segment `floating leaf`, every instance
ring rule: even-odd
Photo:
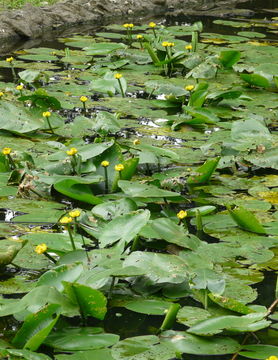
[[[266,88],[270,87],[270,83],[268,79],[264,76],[259,74],[240,74],[240,77],[249,84],[253,86]]]
[[[164,315],[166,311],[167,311],[171,304],[170,302],[163,301],[159,300],[155,300],[149,299],[151,300],[145,299],[141,299],[139,300],[129,301],[124,307],[129,310],[149,315]]]
[[[240,60],[241,56],[241,55],[240,51],[232,50],[225,50],[220,52],[219,60],[223,66],[223,67],[228,69],[230,68]]]
[[[76,283],[64,282],[65,290],[66,294],[69,296],[72,301],[78,305],[80,313],[81,313],[82,317],[92,316],[98,319],[103,320],[107,311],[107,300],[105,296],[99,291],[88,286],[82,284]]]
[[[197,323],[210,317],[211,317],[211,314],[206,310],[201,308],[189,306],[183,306],[179,311],[177,316],[177,320],[178,322],[187,326],[191,326],[196,324]]]
[[[178,353],[192,354],[197,355],[216,355],[233,354],[239,351],[241,347],[240,344],[231,338],[227,337],[220,337],[206,338],[193,335],[186,332],[176,331],[167,331],[162,334],[162,341],[169,342]]]
[[[211,336],[215,334],[221,333],[224,329],[234,331],[243,332],[256,331],[265,328],[269,326],[270,322],[264,319],[265,315],[264,313],[252,313],[247,315],[241,316],[234,316],[232,315],[216,317],[205,320],[194,325],[188,329],[188,332],[196,335],[207,336]]]
[[[124,244],[128,244],[140,231],[142,227],[146,225],[147,221],[149,220],[150,214],[148,210],[135,212],[130,214],[126,214],[115,218],[104,227],[100,234],[99,239],[100,246],[103,247],[110,245],[116,242],[116,241],[120,241],[124,243]]]
[[[188,178],[187,183],[191,186],[195,186],[206,183],[208,182],[216,168],[219,162],[220,158],[219,157],[214,159],[208,160],[200,167],[196,169],[196,175],[192,175]]]
[[[265,360],[265,359],[275,355],[278,354],[278,346],[271,345],[257,344],[255,345],[245,345],[244,344],[243,349],[240,353],[240,355],[248,358],[255,359],[260,359]]]
[[[71,179],[67,179],[56,182],[54,185],[55,190],[71,198],[87,203],[94,205],[102,203],[102,200],[94,195],[92,191],[91,186],[85,183],[85,184],[73,178]]]
[[[59,310],[60,306],[55,304],[48,305],[37,313],[29,315],[25,320],[22,326],[16,334],[12,342],[14,346],[21,348],[29,349],[34,351],[37,350],[51,331],[54,326],[59,318],[59,313],[57,316],[56,314]]]
[[[171,197],[176,197],[180,196],[180,194],[173,192],[161,189],[153,185],[143,184],[137,181],[137,182],[133,181],[129,181],[119,180],[118,185],[123,191],[125,193],[129,196],[134,197],[139,197],[146,198],[150,197],[154,198],[159,197],[161,198],[166,197],[166,198]]]
[[[186,278],[187,271],[187,267],[185,263],[177,256],[173,255],[154,253],[150,253],[137,251],[131,253],[126,259],[123,264],[124,267],[129,266],[133,266],[144,269],[148,277],[155,282],[160,283],[168,282],[173,283],[179,283],[183,282]]]
[[[225,297],[220,295],[210,293],[209,295],[208,295],[211,300],[219,305],[224,308],[229,310],[243,314],[248,314],[254,312],[254,310],[234,299]]]
[[[74,281],[78,279],[81,274],[83,270],[83,268],[82,264],[78,264],[75,263],[68,265],[61,265],[54,268],[44,273],[40,278],[37,283],[37,286],[47,285],[56,287],[57,289],[61,291],[64,287],[63,285],[63,281]]]
[[[167,360],[175,356],[175,352],[173,348],[167,344],[160,343],[158,336],[149,335],[144,336],[138,336],[125,339],[121,341],[117,344],[112,347],[112,353],[113,359],[118,360],[139,360],[154,359]]]
[[[264,228],[257,219],[251,212],[247,210],[243,207],[237,207],[233,209],[232,209],[228,207],[229,214],[230,214],[233,219],[242,229],[253,232],[262,234],[266,234],[266,230]]]
[[[114,334],[104,333],[101,328],[86,327],[79,328],[69,328],[54,332],[50,334],[47,338],[44,343],[52,348],[67,351],[88,350],[95,349],[99,349],[108,347],[118,342],[119,336]]]

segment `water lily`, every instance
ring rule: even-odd
[[[124,99],[125,95],[122,84],[120,79],[122,78],[122,74],[121,73],[118,73],[114,74],[114,77],[118,82],[120,88],[121,94]]]
[[[22,91],[21,90],[25,87],[21,84],[16,86],[16,90]]]
[[[110,164],[110,162],[106,160],[102,161],[100,165],[104,168],[105,185],[105,193],[108,193],[108,173],[107,168]]]
[[[156,23],[152,22],[151,23],[150,21],[149,26],[152,30],[155,38],[157,38],[157,33],[156,35],[155,27],[158,25]]]
[[[187,85],[186,87],[185,85],[185,90],[190,91],[192,91],[193,90],[195,86],[193,85]]]
[[[81,211],[77,209],[73,210],[69,212],[69,217],[74,218],[76,218],[80,216],[81,215]]]
[[[177,214],[178,219],[182,220],[183,219],[186,217],[187,217],[187,212],[183,210],[180,210]]]
[[[2,149],[2,153],[5,155],[9,155],[11,153],[12,149],[8,147],[6,147]]]
[[[46,120],[48,124],[50,130],[54,135],[54,132],[49,119],[51,117],[51,113],[50,111],[46,111],[42,113],[42,115]]]
[[[37,245],[35,249],[35,252],[38,254],[44,254],[47,250],[48,248],[46,244],[44,243]]]
[[[120,172],[124,170],[124,165],[122,164],[117,164],[119,165],[115,165],[115,167],[114,167],[116,171]]]
[[[76,250],[76,246],[75,245],[71,228],[70,224],[73,222],[73,218],[70,216],[63,216],[59,221],[60,224],[64,225],[67,229],[70,240],[72,247],[73,250]]]
[[[69,148],[71,149],[66,151],[67,155],[72,156],[76,155],[78,152],[78,151],[75,147],[71,147],[73,148]]]
[[[4,147],[2,150],[2,154],[6,156],[7,156],[7,157],[9,164],[11,170],[14,170],[16,167],[16,165],[11,155],[12,149],[9,147]]]

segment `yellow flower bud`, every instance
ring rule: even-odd
[[[180,210],[177,214],[178,219],[182,220],[183,219],[186,217],[187,217],[187,212],[183,210]]]
[[[185,85],[185,90],[190,91],[192,91],[194,89],[194,85],[187,85],[186,87]]]
[[[136,36],[136,37],[138,40],[143,39],[143,35],[139,34],[137,35]]]
[[[149,25],[149,27],[153,28],[156,27],[157,24],[153,22],[150,22]]]
[[[89,100],[88,99],[86,96],[82,96],[78,99],[82,102],[84,103]]]
[[[173,47],[175,44],[173,42],[169,42],[168,45],[168,47]]]
[[[186,45],[185,48],[187,50],[192,50],[192,45],[190,44],[191,45]]]
[[[130,28],[130,29],[134,27],[134,24],[131,23],[131,24],[126,23],[122,25],[124,26],[122,27],[126,28]]]
[[[139,145],[140,144],[140,140],[139,139],[135,139],[133,142],[133,145]]]
[[[81,211],[77,209],[75,210],[73,210],[69,212],[69,216],[72,218],[75,218],[80,216],[81,215]]]
[[[119,171],[120,172],[124,170],[124,165],[122,164],[116,164],[118,165],[114,165],[116,166],[114,167],[116,171]]]
[[[104,161],[101,162],[101,166],[104,167],[108,167],[110,165],[109,161],[104,160]]]
[[[122,78],[122,74],[118,73],[116,73],[115,75],[114,73],[114,78],[117,79],[118,79]]]
[[[8,147],[6,147],[2,149],[2,154],[7,155],[9,155],[11,153],[12,149]]]
[[[6,62],[13,63],[11,62],[15,59],[12,57],[8,57],[10,58],[6,58]]]
[[[47,245],[44,243],[37,245],[35,249],[35,252],[38,254],[42,254],[46,252],[47,250]]]
[[[73,220],[73,218],[69,216],[64,216],[58,221],[62,224],[68,224],[72,222]]]
[[[168,46],[169,42],[165,41],[163,42],[162,43],[163,48],[164,47],[168,47],[169,45]]]
[[[0,98],[5,95],[4,94],[3,92],[0,92]]]
[[[67,155],[72,156],[76,154],[77,154],[78,150],[75,148],[73,146],[70,150],[66,151]]]
[[[265,360],[278,360],[278,357],[273,355],[268,358]]]
[[[21,90],[25,87],[21,84],[16,86],[16,90],[22,91]]]
[[[43,111],[42,116],[47,118],[51,116],[51,112],[47,111],[45,112],[44,113]]]

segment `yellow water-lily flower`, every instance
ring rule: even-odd
[[[35,249],[35,252],[38,254],[42,254],[46,252],[47,250],[47,245],[44,243],[37,245]]]
[[[67,155],[72,156],[76,154],[77,154],[78,150],[74,147],[73,146],[70,150],[66,151]]]
[[[47,118],[51,116],[51,112],[47,111],[45,112],[44,113],[43,111],[42,116]]]
[[[126,23],[122,25],[124,26],[123,27],[128,29],[132,29],[134,26],[134,24],[130,23],[131,24]]]
[[[78,99],[82,102],[84,103],[89,100],[88,99],[86,96],[82,96]]]
[[[187,217],[187,212],[183,210],[180,210],[177,214],[178,219],[182,220],[183,219],[186,217]]]
[[[104,161],[101,162],[101,166],[104,167],[108,167],[110,165],[109,161],[104,160]]]
[[[187,85],[186,87],[185,85],[185,90],[190,91],[192,91],[194,89],[194,85]]]
[[[120,172],[121,171],[125,170],[124,169],[124,165],[122,164],[118,164],[116,165],[115,166],[115,170]]]
[[[81,215],[81,211],[77,209],[70,211],[69,214],[70,217],[73,218],[79,217]]]
[[[9,155],[11,153],[12,149],[8,147],[6,147],[2,149],[2,154],[7,155]]]
[[[118,79],[122,78],[122,74],[118,73],[116,73],[115,75],[114,73],[114,78],[117,79]]]
[[[58,221],[62,224],[68,224],[72,222],[73,220],[73,218],[69,216],[64,216]]]

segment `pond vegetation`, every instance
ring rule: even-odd
[[[266,35],[277,34],[276,18],[269,20],[214,20],[217,25],[233,27],[236,33],[232,35],[203,32],[202,22],[165,26],[152,22],[145,25],[110,25],[93,36],[78,35],[60,40],[65,49],[41,47],[18,51],[0,61],[3,70],[0,85],[0,161],[1,231],[0,254],[1,288],[0,308],[1,324],[0,354],[3,359],[56,360],[97,360],[242,359],[278,359],[278,313],[276,309],[278,294],[277,276],[278,264],[278,142],[277,134],[278,50],[276,41],[266,40]]]

